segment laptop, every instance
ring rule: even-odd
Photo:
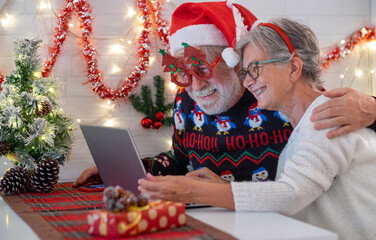
[[[105,187],[118,185],[132,192],[136,195],[140,194],[137,180],[146,177],[146,173],[140,156],[133,138],[129,129],[123,129],[79,124],[87,144]]]
[[[79,124],[92,156],[97,167],[100,175],[105,187],[118,185],[132,192],[137,195],[140,194],[138,187],[138,179],[146,177],[146,173],[140,156],[129,129],[125,129]],[[187,203],[186,208],[210,207],[208,205]]]

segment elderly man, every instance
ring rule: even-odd
[[[145,169],[153,175],[184,175],[190,170],[206,167],[228,181],[241,181],[245,180],[262,181],[274,180],[280,152],[288,141],[292,128],[284,114],[274,111],[260,110],[253,95],[245,89],[237,76],[238,64],[238,58],[233,50],[236,37],[236,26],[232,8],[236,7],[241,13],[248,30],[259,22],[255,16],[243,7],[237,4],[230,5],[224,1],[219,2],[185,3],[178,7],[172,15],[170,35],[171,55],[164,53],[165,71],[171,71],[172,81],[185,88],[180,88],[176,96],[174,114],[173,152],[162,153],[155,157],[143,159]],[[375,130],[376,110],[376,100],[349,88],[332,90],[323,94],[334,98],[317,108],[311,120],[317,121],[315,127],[319,129],[339,126],[336,130],[329,132],[327,137],[332,138],[371,125]],[[84,171],[74,183],[76,187],[99,179],[98,171],[95,166]]]

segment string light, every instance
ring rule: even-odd
[[[117,65],[113,65],[112,68],[111,73],[114,74],[120,72],[121,70]]]
[[[80,123],[81,123],[81,119],[77,119],[77,122]]]
[[[373,70],[372,68],[370,71],[371,74],[374,74],[375,72],[374,68]]]
[[[39,7],[40,10],[50,9],[51,7],[49,3],[45,3],[44,1],[41,1]]]
[[[41,78],[42,76],[41,72],[35,72],[33,75],[37,78]]]
[[[340,74],[340,78],[343,79],[344,79],[344,74]]]
[[[362,76],[362,71],[359,69],[357,69],[355,73],[356,76],[358,77]]]
[[[124,52],[124,51],[123,47],[119,44],[113,44],[110,49],[111,54],[112,53],[119,54],[123,54]]]
[[[376,40],[374,40],[370,42],[369,45],[369,46],[371,50],[375,50],[376,48]]]
[[[4,14],[5,16],[5,18],[3,18],[0,20],[2,27],[6,28],[7,27],[8,27],[13,19],[13,16],[10,15],[6,13]]]
[[[177,86],[175,86],[177,85],[171,82],[169,83],[169,87],[172,91],[176,91]]]
[[[136,13],[134,9],[130,7],[128,10],[127,17],[131,17],[135,15]]]

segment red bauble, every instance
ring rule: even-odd
[[[153,122],[152,119],[148,118],[150,117],[146,117],[142,119],[141,123],[142,127],[144,127],[146,129],[151,128],[153,126]]]
[[[156,113],[155,116],[156,121],[160,122],[164,120],[165,116],[163,112],[160,111]]]
[[[154,121],[153,128],[156,129],[160,129],[162,127],[162,123],[158,121],[156,121],[155,123]]]

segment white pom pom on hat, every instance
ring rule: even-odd
[[[229,67],[235,67],[239,62],[240,58],[234,49],[234,44],[236,37],[236,24],[232,8],[236,6],[244,20],[243,22],[249,31],[253,23],[259,20],[248,10],[242,6],[233,2],[232,0],[229,1],[213,2],[184,3],[177,8],[172,15],[170,31],[170,45],[171,53],[175,54],[178,50],[183,49],[182,42],[184,42],[194,47],[207,45],[218,46],[222,46],[226,47],[222,53],[222,57],[223,59]]]
[[[231,67],[232,68],[236,66],[239,62],[240,61],[240,57],[238,53],[231,47],[229,47],[224,49],[221,55],[223,60],[226,62],[227,66]]]

